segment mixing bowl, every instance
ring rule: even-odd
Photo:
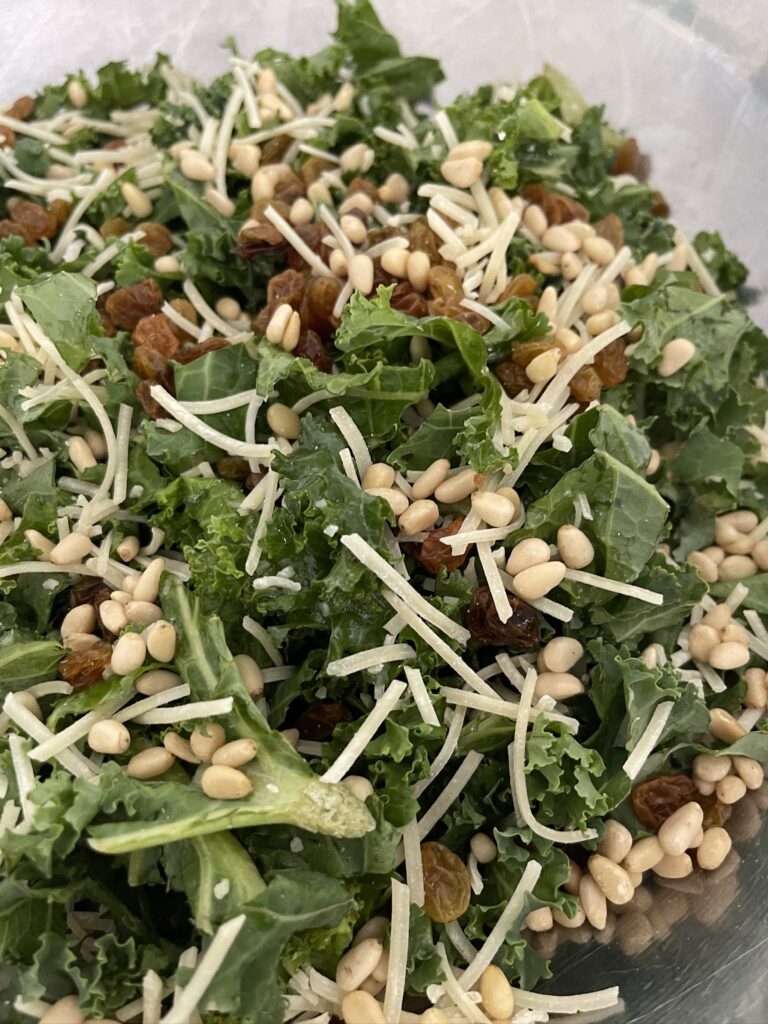
[[[427,53],[442,59],[447,78],[440,91],[445,98],[485,81],[525,79],[548,61],[567,73],[591,102],[604,102],[611,121],[632,131],[653,160],[652,177],[668,198],[675,218],[687,232],[716,227],[751,268],[752,314],[764,325],[768,319],[768,254],[763,231],[765,141],[768,127],[768,27],[763,0],[651,0],[643,2],[540,0],[535,4],[511,0],[390,0],[378,6],[384,22],[399,36],[405,53]],[[585,932],[574,933],[557,947],[551,991],[564,993],[620,984],[624,1006],[601,1016],[621,1024],[759,1024],[768,1020],[768,994],[763,975],[768,942],[768,900],[761,867],[768,852],[768,831],[760,826],[764,797],[760,791],[741,803],[729,825],[737,842],[729,861],[703,881],[696,877],[648,892],[645,911],[621,917],[612,942],[598,945]],[[159,4],[141,0],[5,0],[3,7],[3,59],[0,63],[0,97],[8,101],[80,67],[90,71],[110,59],[126,58],[141,63],[159,49],[169,52],[177,63],[204,78],[224,69],[226,58],[218,43],[232,34],[245,54],[268,45],[298,53],[320,49],[336,18],[331,0],[164,0]]]

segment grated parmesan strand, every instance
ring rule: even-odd
[[[372,460],[365,439],[349,413],[341,406],[335,406],[329,410],[329,415],[347,443],[354,457],[360,481],[372,464]]]
[[[405,665],[404,671],[412,697],[422,719],[427,725],[439,726],[440,723],[426,687],[421,671],[417,668]]]
[[[284,666],[284,660],[273,643],[266,629],[250,617],[246,615],[242,621],[242,625],[243,629],[255,638],[260,644],[275,666]]]
[[[645,730],[627,759],[624,763],[623,770],[629,779],[635,779],[660,739],[662,735],[674,706],[674,702],[668,701],[657,705]]]
[[[457,707],[453,712],[443,745],[430,766],[429,778],[420,780],[413,788],[413,796],[418,799],[435,778],[441,773],[443,769],[449,762],[457,747],[466,716],[466,707]]]
[[[189,1024],[190,1017],[224,962],[246,921],[245,913],[220,926],[198,964],[192,977],[171,1009],[162,1019],[161,1024]]]
[[[392,682],[344,749],[323,775],[321,781],[331,783],[338,783],[349,771],[387,717],[398,705],[407,684],[397,680]]]
[[[474,1002],[468,996],[468,987],[461,984],[466,971],[458,981],[449,962],[443,943],[439,942],[435,947],[439,956],[443,975],[445,979],[440,987],[461,1013],[463,1018],[473,1024],[491,1024],[490,1020]]]
[[[452,778],[444,787],[438,798],[434,803],[417,822],[417,828],[419,837],[422,842],[454,802],[477,770],[483,759],[483,754],[473,750],[464,759]]]
[[[421,851],[417,825],[417,821],[414,817],[402,828],[402,844],[410,902],[422,908],[425,898],[423,868],[421,857]]]
[[[626,596],[635,598],[650,604],[659,606],[664,603],[663,595],[649,590],[645,588],[595,575],[581,570],[567,569],[565,573],[565,579]]]
[[[270,467],[264,480],[265,486],[263,503],[259,519],[253,537],[250,549],[245,562],[245,572],[252,576],[258,566],[261,554],[260,542],[265,535],[272,516],[277,498],[279,479],[278,474]]]
[[[501,578],[499,568],[494,560],[491,550],[491,544],[486,541],[477,542],[477,552],[498,617],[501,622],[505,623],[512,617],[513,611]]]
[[[400,1024],[402,1004],[405,989],[409,942],[410,902],[408,886],[393,878],[391,884],[391,919],[389,945],[389,959],[384,1002],[384,1018],[388,1024]]]
[[[189,703],[182,706],[157,708],[132,717],[135,722],[146,725],[155,724],[169,724],[198,719],[204,719],[230,713],[233,707],[233,697],[223,698]]]
[[[150,389],[151,396],[176,420],[193,433],[231,455],[238,455],[243,457],[264,460],[271,458],[274,444],[251,444],[231,437],[210,426],[191,413],[161,385],[152,385]]]
[[[406,660],[414,658],[417,654],[409,644],[402,643],[381,646],[364,651],[358,652],[328,663],[325,670],[329,676],[347,676],[365,669],[373,669],[386,663]]]
[[[13,732],[8,738],[9,747],[18,790],[18,796],[24,823],[27,830],[32,824],[38,807],[30,802],[30,796],[36,785],[34,770],[28,753],[24,748],[24,739],[19,735]]]
[[[183,683],[146,697],[116,712],[112,717],[119,722],[125,722],[136,718],[140,715],[172,702],[189,696],[191,691],[188,684]]]
[[[3,704],[3,710],[12,721],[40,744],[54,737],[52,731],[35,717],[27,708],[23,706],[15,694],[9,693]],[[61,751],[55,756],[59,763],[73,775],[95,781],[98,775],[98,768],[75,748],[70,748]]]
[[[51,738],[41,743],[30,751],[30,758],[34,761],[46,761],[62,752],[87,735],[94,724],[99,721],[110,717],[132,699],[136,691],[131,687],[126,693],[102,702],[97,708],[80,717],[60,732],[52,734]]]

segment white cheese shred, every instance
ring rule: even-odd
[[[166,707],[148,711],[134,717],[135,722],[146,725],[171,724],[189,720],[204,719],[230,713],[233,706],[233,697],[228,697],[206,701],[194,702],[176,707]]]
[[[261,554],[261,541],[265,535],[275,507],[279,480],[278,474],[270,468],[265,478],[265,493],[259,519],[252,540],[250,549],[245,562],[245,572],[252,576],[258,566]]]
[[[172,702],[189,696],[191,691],[189,685],[183,683],[146,697],[116,712],[112,717],[119,722],[125,722],[133,719],[145,713]]]
[[[309,247],[291,225],[281,215],[273,206],[268,206],[264,211],[263,216],[270,221],[290,244],[318,275],[333,278],[334,274],[321,258]]]
[[[492,698],[469,691],[448,687],[443,687],[443,695],[449,704],[470,708],[516,721],[518,717],[518,703],[504,700],[499,697]],[[578,720],[544,708],[532,708],[530,714],[532,720],[542,715],[553,721],[557,721],[576,731],[579,725]]]
[[[142,983],[142,1003],[141,1007],[142,1019],[142,1024],[159,1024],[162,1010],[163,984],[161,979],[155,971],[150,968],[144,976]]]
[[[468,939],[462,928],[457,921],[450,921],[445,926],[445,930],[448,937],[454,947],[469,965],[477,955],[477,950]]]
[[[51,738],[35,747],[30,752],[30,758],[34,761],[46,761],[70,747],[79,740],[86,736],[95,723],[103,719],[112,717],[113,714],[131,700],[135,693],[135,689],[131,688],[128,692],[117,697],[102,702],[99,707],[76,720],[59,733],[53,734]]]
[[[421,671],[417,667],[405,666],[404,671],[412,697],[422,719],[427,725],[439,726],[440,723],[426,687]]]
[[[255,638],[262,647],[275,666],[284,666],[284,660],[271,639],[266,629],[260,624],[255,622],[251,617],[246,615],[243,619],[242,623],[243,629]]]
[[[516,1006],[527,1009],[542,1011],[546,1013],[567,1014],[577,1014],[606,1009],[616,1005],[619,1000],[619,988],[616,986],[593,992],[563,996],[535,993],[513,988],[514,997]]]
[[[425,897],[423,869],[421,857],[420,842],[418,832],[417,821],[415,817],[402,828],[402,839],[405,866],[410,902],[417,906],[423,906]]]
[[[447,996],[454,1004],[464,1019],[474,1024],[491,1024],[489,1019],[478,1006],[468,995],[467,988],[461,984],[461,979],[457,980],[447,957],[444,945],[440,942],[435,945],[440,961],[442,971],[445,979],[441,986]]]
[[[389,960],[384,1003],[384,1018],[388,1024],[400,1024],[402,1005],[405,988],[408,957],[410,913],[410,903],[408,886],[392,878],[391,887],[391,920],[389,950]]]
[[[366,669],[370,669],[391,662],[397,662],[414,658],[416,654],[415,650],[406,643],[386,645],[355,653],[345,657],[328,663],[326,670],[329,676],[347,676]]]
[[[354,457],[359,477],[361,481],[372,462],[369,450],[362,434],[349,413],[341,406],[335,406],[329,410],[329,415],[347,443]]]
[[[247,919],[243,914],[221,925],[201,959],[178,1001],[162,1019],[161,1024],[188,1024],[190,1017],[221,967]]]
[[[33,822],[37,808],[30,800],[30,796],[36,785],[34,770],[29,756],[24,747],[24,739],[16,733],[10,735],[8,739],[13,767],[16,778],[19,801],[25,826],[29,828]]]
[[[191,413],[161,385],[152,385],[150,389],[151,396],[176,420],[192,432],[230,455],[263,460],[271,458],[274,446],[270,444],[251,444],[231,437],[210,426]]]
[[[578,582],[590,586],[637,599],[653,605],[662,605],[664,600],[663,595],[641,587],[619,581],[613,580],[580,570],[566,569],[565,578],[574,582]]]
[[[473,750],[464,759],[454,775],[444,787],[436,801],[417,822],[419,838],[423,841],[461,793],[477,770],[483,759],[483,754]]]
[[[216,313],[205,300],[199,290],[191,280],[185,280],[182,286],[185,294],[190,302],[206,322],[210,324],[212,328],[226,337],[234,337],[240,334],[240,330],[234,328]]]
[[[477,552],[495,608],[497,614],[501,622],[505,623],[511,618],[513,611],[501,578],[498,566],[494,560],[491,549],[491,544],[486,541],[482,541],[477,544]]]
[[[631,753],[624,763],[623,770],[629,779],[634,780],[651,754],[662,735],[674,706],[674,702],[668,701],[657,705],[645,730]]]
[[[36,718],[20,701],[16,694],[11,693],[6,697],[3,707],[4,712],[20,728],[40,744],[55,737],[51,730]],[[98,776],[98,768],[75,748],[70,748],[61,751],[55,756],[59,763],[73,775],[91,780],[95,780]]]
[[[325,782],[338,783],[345,776],[389,715],[398,705],[407,685],[401,681],[393,681],[369,714],[345,748],[320,779]]]
[[[466,707],[457,707],[453,712],[443,745],[431,764],[428,778],[420,780],[413,788],[414,797],[418,798],[442,771],[450,761],[457,747],[466,716]]]
[[[512,791],[516,810],[524,823],[536,834],[553,842],[566,844],[586,842],[597,837],[597,833],[594,829],[578,830],[557,830],[539,823],[532,812],[528,796],[525,775],[525,763],[527,731],[537,674],[532,668],[527,674],[522,690],[513,744],[508,748]]]

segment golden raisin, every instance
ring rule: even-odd
[[[502,292],[498,301],[502,302],[510,298],[515,297],[528,298],[536,293],[538,287],[536,281],[530,274],[524,273],[514,276],[508,283]]]
[[[104,239],[117,237],[121,237],[131,230],[131,225],[124,217],[116,217],[105,220],[99,227],[99,232]]]
[[[272,207],[286,219],[288,219],[290,214],[290,206],[282,201],[268,198],[262,198],[255,201],[252,205],[249,212],[249,217],[261,223],[268,224],[272,223],[263,215],[266,209]]]
[[[570,393],[575,400],[581,403],[589,403],[599,399],[602,387],[602,381],[593,366],[585,366],[577,371],[570,383]]]
[[[36,241],[42,238],[52,238],[58,230],[58,222],[52,211],[36,203],[25,200],[19,200],[14,204],[10,214],[11,220],[22,225],[27,229],[29,236]]]
[[[465,298],[463,286],[458,274],[452,269],[446,266],[432,266],[429,271],[428,278],[429,295],[432,300],[440,300],[457,305]]]
[[[132,330],[142,318],[154,313],[159,313],[163,303],[163,294],[157,282],[152,278],[147,278],[135,284],[122,287],[109,294],[105,304],[106,311],[117,328],[128,330]]]
[[[327,228],[323,223],[314,223],[296,225],[295,230],[307,246],[327,264],[330,256],[330,249],[323,243],[322,239],[327,233]],[[301,271],[309,268],[303,256],[290,246],[288,250],[287,264],[290,268]]]
[[[185,298],[173,298],[169,304],[174,310],[191,323],[197,326],[198,322],[198,313],[194,306]],[[184,341],[191,340],[193,336],[191,335],[173,321],[171,321],[171,327],[179,338]]]
[[[271,224],[263,224],[248,224],[241,229],[237,246],[235,250],[238,255],[245,259],[252,259],[259,255],[270,254],[275,254],[286,250],[288,246],[287,242],[276,228]]]
[[[58,198],[51,201],[48,205],[48,209],[52,215],[56,218],[57,225],[60,227],[65,224],[72,210],[72,204],[63,199]]]
[[[78,651],[72,651],[61,660],[58,670],[60,677],[71,684],[76,693],[83,690],[98,682],[103,678],[103,674],[110,664],[112,653],[112,646],[104,641],[99,641],[90,648]]]
[[[442,538],[455,535],[460,529],[464,521],[464,517],[457,517],[447,525],[431,531],[425,539],[419,544],[408,545],[408,551],[423,568],[431,575],[437,575],[441,567],[445,567],[449,572],[458,569],[466,560],[473,546],[468,544],[467,551],[461,554],[454,555],[450,546],[441,542]]]
[[[324,341],[329,339],[336,327],[338,321],[333,315],[333,310],[340,291],[340,286],[336,278],[320,277],[310,277],[307,283],[299,310],[302,329],[315,331]]]
[[[630,137],[624,141],[614,156],[612,163],[612,171],[614,175],[631,174],[639,180],[645,180],[649,169],[649,161],[641,152],[635,138]]]
[[[210,338],[202,342],[186,346],[177,352],[174,357],[174,361],[182,364],[186,364],[196,360],[212,352],[228,346],[229,342],[223,338]]]
[[[474,593],[470,604],[464,614],[464,624],[471,634],[473,640],[483,644],[508,647],[520,650],[528,650],[538,648],[540,644],[540,626],[538,617],[534,609],[515,595],[509,598],[513,614],[506,623],[502,623],[496,610],[494,601],[489,587],[479,587]]]
[[[373,183],[362,177],[356,176],[351,181],[348,187],[348,195],[352,195],[356,193],[363,193],[369,197],[374,203],[378,202],[378,189]]]
[[[36,105],[34,98],[27,95],[18,98],[10,108],[6,112],[6,116],[24,121],[28,119],[34,112]]]
[[[446,923],[456,920],[467,910],[470,900],[470,878],[468,870],[463,861],[446,846],[437,842],[421,843],[421,854],[424,882],[425,898],[423,908],[429,919],[439,923]]]
[[[304,196],[306,191],[304,183],[301,177],[292,171],[287,171],[276,181],[274,199],[290,206],[295,200]]]
[[[433,265],[440,265],[444,262],[438,251],[441,241],[428,225],[426,220],[422,219],[412,224],[410,230],[410,250],[415,251],[421,251],[426,253]]]
[[[280,135],[274,137],[266,142],[262,149],[261,164],[270,164],[280,162],[283,156],[294,140],[289,135]]]
[[[336,165],[332,162],[316,155],[311,155],[299,169],[298,173],[305,185],[308,186],[318,180],[323,172],[329,170],[333,169]]]
[[[625,343],[623,339],[619,338],[599,352],[596,356],[594,362],[594,367],[604,387],[611,388],[623,382],[626,378],[628,371],[628,363],[625,353]]]
[[[652,778],[634,787],[631,794],[632,805],[636,817],[645,827],[655,832],[673,813],[685,804],[695,799],[697,794],[694,784],[689,777],[681,773],[673,773]]]
[[[172,247],[172,239],[170,231],[163,225],[158,222],[143,222],[138,225],[137,230],[143,231],[143,237],[139,240],[154,256],[158,257],[167,254]]]
[[[527,367],[532,360],[550,349],[558,347],[551,338],[535,338],[528,341],[513,343],[511,357],[514,363],[523,368]]]
[[[147,347],[167,358],[172,358],[180,347],[180,340],[172,328],[172,322],[165,314],[159,313],[144,317],[139,321],[132,333],[132,339],[135,347]]]
[[[133,352],[133,368],[136,374],[144,380],[157,382],[166,369],[168,361],[165,356],[151,347],[142,345],[135,348]]]
[[[15,145],[16,136],[14,131],[9,127],[0,125],[0,147],[9,147],[13,148]]]
[[[229,456],[219,459],[215,464],[215,468],[219,476],[224,479],[239,480],[245,480],[250,473],[250,468],[248,460],[237,456]]]
[[[624,244],[624,234],[623,223],[616,213],[611,212],[601,219],[593,224],[593,226],[598,236],[607,240],[618,250]]]
[[[155,420],[167,417],[167,412],[151,395],[150,391],[153,381],[148,379],[140,381],[136,389],[136,396],[137,400],[142,407],[149,418]],[[142,350],[138,350],[151,352],[151,350]]]
[[[526,373],[524,368],[520,366],[510,357],[498,363],[494,368],[494,372],[509,397],[514,397],[522,391],[531,388],[531,382]]]
[[[25,244],[30,245],[34,244],[35,240],[26,225],[6,219],[0,220],[0,238],[17,236],[22,238]]]

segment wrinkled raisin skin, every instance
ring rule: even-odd
[[[408,553],[431,575],[437,575],[441,567],[445,567],[449,572],[458,569],[466,560],[469,555],[473,545],[469,545],[465,553],[454,555],[450,547],[442,542],[442,538],[455,535],[460,529],[464,521],[463,517],[457,517],[451,523],[430,532],[426,539],[419,544],[408,544]]]
[[[475,592],[469,606],[464,614],[464,623],[475,641],[493,646],[501,646],[525,650],[537,649],[540,645],[540,624],[537,614],[533,608],[516,596],[510,596],[510,602],[513,614],[505,624],[500,621],[489,587],[479,587]]]
[[[133,330],[142,318],[155,313],[159,313],[163,303],[163,294],[157,282],[152,278],[147,278],[135,284],[126,286],[118,289],[109,295],[105,304],[106,312],[117,328],[128,330]]]
[[[653,778],[641,783],[633,788],[631,795],[632,806],[636,817],[645,827],[655,832],[673,813],[685,804],[695,799],[697,792],[691,778],[681,773],[674,773]]]
[[[72,651],[62,659],[59,665],[59,676],[71,684],[75,693],[84,690],[98,682],[103,678],[103,673],[110,663],[112,652],[111,644],[100,641],[86,650]]]
[[[570,383],[570,393],[575,400],[585,404],[599,399],[602,388],[602,382],[597,372],[593,366],[584,366],[576,372]]]
[[[440,923],[447,923],[458,919],[467,910],[470,900],[470,875],[463,861],[446,846],[437,842],[428,842],[421,845],[421,855],[425,890],[424,911],[431,920]]]
[[[299,342],[293,353],[298,358],[305,358],[315,365],[321,372],[330,373],[332,369],[332,359],[320,337],[315,331],[310,330],[302,332]]]
[[[299,714],[294,723],[302,738],[306,740],[322,741],[330,739],[337,725],[343,722],[351,721],[353,715],[344,705],[334,702],[319,702]]]
[[[186,346],[176,353],[174,357],[174,361],[183,365],[187,364],[212,352],[228,346],[229,342],[225,339],[221,338],[211,338],[202,342]]]
[[[595,356],[594,365],[595,370],[605,388],[612,388],[623,382],[626,378],[628,371],[628,363],[625,353],[625,343],[623,339],[619,338],[603,349]]]
[[[10,217],[16,223],[23,225],[34,240],[38,240],[42,238],[52,238],[57,232],[59,226],[55,213],[48,209],[36,203],[24,200],[20,200],[14,204]]]
[[[159,257],[165,255],[171,250],[173,242],[171,234],[167,227],[157,222],[143,222],[138,225],[138,230],[143,231],[143,237],[139,240],[140,244],[146,247],[154,256]]]
[[[494,372],[507,395],[514,397],[522,391],[530,388],[532,383],[528,377],[524,368],[519,365],[510,357],[497,364],[494,368]]]
[[[132,339],[135,347],[147,347],[167,358],[172,358],[180,347],[181,343],[173,328],[172,321],[164,314],[160,313],[144,317],[139,321],[132,333]]]

